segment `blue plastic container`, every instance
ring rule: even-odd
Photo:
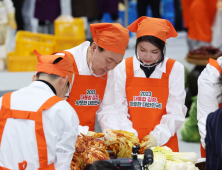
[[[104,13],[102,18],[102,22],[107,23],[113,23],[111,16],[109,13]]]
[[[151,6],[149,4],[147,7],[146,16],[151,17],[152,17],[152,13]]]
[[[169,20],[174,26],[175,24],[175,19],[174,4],[174,0],[162,0],[161,6],[162,10],[162,18],[165,19]]]

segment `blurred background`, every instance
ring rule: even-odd
[[[199,75],[206,65],[209,58],[217,59],[221,55],[222,43],[222,0],[122,0],[0,0],[0,97],[7,92],[17,90],[30,84],[32,77],[35,73],[35,68],[37,63],[37,59],[33,52],[34,48],[43,54],[49,54],[74,47],[82,43],[87,40],[92,40],[92,36],[90,32],[89,25],[93,23],[107,22],[114,23],[119,23],[126,27],[141,16],[147,16],[166,19],[170,21],[174,26],[178,33],[178,37],[167,40],[166,51],[166,56],[176,60],[184,65],[185,69],[185,81],[187,95],[186,100],[186,105],[188,109],[186,121],[178,132],[180,151],[195,151],[200,158],[200,137],[198,132],[196,116],[196,110],[197,80]],[[130,39],[128,47],[125,54],[125,58],[133,56],[135,52],[135,34],[130,31]],[[96,127],[96,132],[101,130],[97,122]]]

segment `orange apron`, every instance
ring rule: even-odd
[[[74,73],[75,75],[71,91],[70,96],[67,100],[72,107],[74,108],[78,115],[80,123],[80,125],[85,126],[89,126],[89,131],[94,131],[96,113],[103,99],[107,81],[107,74],[106,74],[102,77],[105,79],[99,78],[101,77],[96,77],[92,75],[79,75],[78,69],[75,60],[74,61]],[[64,53],[70,56],[71,55],[72,57],[72,54],[66,51],[62,51],[62,53]]]
[[[217,7],[216,6],[218,0],[194,0],[191,5],[189,12],[189,17],[190,15],[189,22],[188,37],[199,41],[204,41],[210,43],[212,38],[212,32],[211,28],[213,24],[215,17]]]
[[[38,153],[40,168],[39,166],[38,170],[55,170],[54,165],[53,163],[49,165],[48,166],[47,150],[47,146],[43,128],[42,119],[42,111],[50,108],[55,104],[63,99],[60,98],[56,96],[54,96],[49,99],[39,108],[37,112],[26,111],[14,110],[10,109],[10,104],[11,94],[13,93],[8,93],[3,96],[2,103],[2,105],[0,113],[0,144],[1,146],[2,137],[4,130],[5,125],[8,118],[21,119],[26,119],[35,121],[35,129],[37,144]],[[18,163],[19,170],[25,170],[27,165],[26,161],[21,162],[23,163]],[[0,170],[11,170],[6,168],[0,166]]]
[[[209,64],[217,69],[220,74],[221,74],[221,68],[217,61],[217,60],[212,59],[210,58],[208,62],[208,64]],[[206,158],[206,152],[202,145],[203,144],[200,144],[201,148],[201,156],[202,158]],[[220,103],[219,106],[220,109],[222,107],[222,103]]]
[[[126,94],[129,110],[130,118],[133,124],[133,129],[137,130],[140,141],[147,135],[152,131],[153,131],[156,125],[160,124],[163,115],[167,114],[166,110],[166,106],[169,94],[169,76],[175,62],[176,60],[168,59],[166,66],[166,73],[163,74],[161,79],[150,78],[146,78],[134,77],[133,62],[133,57],[125,59],[126,63]],[[179,151],[177,135],[176,133],[165,145],[171,148],[175,152]]]

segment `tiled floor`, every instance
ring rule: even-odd
[[[0,96],[1,96],[6,92],[16,90],[26,86],[30,84],[34,72],[27,72],[15,73],[4,71],[0,73]],[[190,70],[194,67],[194,65],[187,63],[184,58],[186,55],[188,51],[186,41],[186,34],[184,33],[179,33],[179,36],[176,38],[172,38],[167,41],[166,52],[166,56],[170,58],[172,58],[180,62],[181,63]],[[181,141],[181,135],[179,131],[178,132],[179,143],[180,151],[183,152],[196,152],[198,156],[199,158],[200,156],[200,144],[196,143],[190,143]],[[131,37],[130,42],[125,54],[125,58],[135,55],[134,54],[135,39]],[[98,124],[96,124],[96,130],[99,131],[100,129]]]

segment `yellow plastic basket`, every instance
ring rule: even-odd
[[[15,52],[16,54],[24,56],[28,56],[32,55],[34,50],[36,50],[42,54],[46,55],[51,54],[55,52],[55,36],[47,34],[38,33],[34,33],[26,31],[18,31],[16,35],[16,39]]]
[[[36,55],[26,56],[19,55],[14,52],[9,52],[7,56],[7,60],[8,70],[12,72],[21,72],[36,71],[37,59]]]
[[[55,36],[58,37],[64,37],[76,39],[78,40],[83,39],[85,40],[84,20],[81,18],[72,18],[68,17],[68,19],[66,16],[62,16],[58,18],[54,21]]]
[[[85,41],[85,39],[78,39],[64,38],[56,37],[56,49],[57,53],[59,51],[61,51],[73,48],[74,47],[79,45]]]

